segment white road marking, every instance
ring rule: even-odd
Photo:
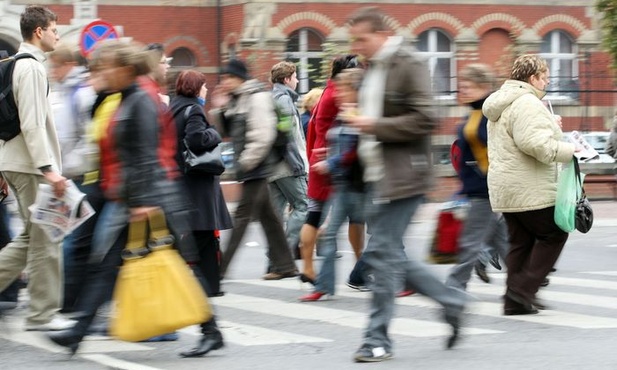
[[[226,321],[216,321],[222,332],[226,342],[229,342],[244,346],[272,345],[298,343],[315,343],[332,342],[333,340],[329,339],[309,336],[255,326]],[[201,335],[198,330],[197,326],[181,329],[180,332],[197,336]]]
[[[475,302],[470,305],[470,314],[479,315],[551,325],[588,329],[617,328],[617,319],[613,318],[588,315],[552,310],[541,311],[539,315],[522,315],[503,316],[503,305],[498,303],[484,302]],[[541,295],[549,301],[564,302],[578,304],[582,304],[604,308],[617,309],[616,298],[580,294],[549,291],[543,291]],[[440,306],[430,299],[420,295],[416,295],[409,297],[395,300],[397,305],[430,308],[436,308]],[[242,280],[238,282],[254,285],[286,289],[297,289],[297,282],[286,280],[274,281],[252,280]],[[491,285],[470,284],[469,292],[502,296],[504,292],[504,287]],[[355,292],[342,285],[337,287],[337,296],[345,297],[369,299],[371,292]],[[317,307],[313,304],[302,303],[292,305],[304,305],[308,315],[315,308],[326,310],[335,310],[329,308]],[[412,319],[395,319],[391,329],[396,330],[399,324],[397,320],[410,320]],[[284,311],[301,310],[294,307],[289,307]],[[417,336],[418,332],[409,334],[401,334],[406,335]],[[412,321],[417,321],[416,325],[421,325],[420,319]],[[270,314],[276,314],[272,310],[277,310],[272,307]],[[218,297],[214,304],[219,304]],[[282,302],[281,304],[290,305],[289,303]],[[247,303],[253,298],[247,298]],[[330,315],[327,311],[323,315]],[[412,330],[413,326],[408,329]]]
[[[102,354],[87,354],[85,355],[81,355],[82,358],[110,367],[111,369],[126,370],[161,370],[163,369],[140,364],[118,359]]]
[[[312,320],[342,326],[361,329],[366,326],[366,314],[352,311],[322,307],[318,304],[294,303],[270,299],[229,293],[222,297],[217,297],[213,303],[218,306],[222,306],[241,310],[302,320]],[[395,318],[389,332],[396,334],[413,337],[430,337],[451,335],[451,328],[448,324],[431,321],[402,318]],[[465,335],[490,334],[504,333],[503,331],[466,327]],[[260,280],[254,285],[262,285]],[[254,283],[250,280],[249,284]],[[264,281],[265,285],[269,283]]]

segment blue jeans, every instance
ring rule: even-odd
[[[423,195],[411,197],[374,205],[367,215],[371,235],[363,256],[366,267],[366,280],[372,292],[372,296],[369,323],[364,334],[364,344],[374,347],[384,347],[387,351],[391,351],[392,344],[388,334],[388,327],[393,315],[395,294],[403,281],[409,287],[441,304],[449,315],[459,315],[463,309],[466,299],[465,293],[459,290],[448,287],[428,269],[425,264],[413,259],[409,259],[404,250],[403,238],[406,230],[414,214],[423,201]]]
[[[268,184],[272,205],[282,221],[283,219],[284,210],[287,203],[290,205],[291,209],[287,222],[286,229],[286,237],[289,248],[292,250],[298,245],[300,237],[300,230],[306,219],[308,211],[307,180],[306,176],[289,176],[274,181]]]
[[[329,216],[329,220],[324,234],[320,241],[320,245],[325,257],[320,270],[316,283],[315,290],[333,295],[335,292],[335,264],[337,248],[337,237],[338,231],[344,222],[348,219],[350,223],[365,223],[366,194],[359,192],[352,191],[346,186],[339,186],[335,191],[332,197],[332,207]]]
[[[503,217],[501,214],[493,213],[488,198],[469,198],[470,206],[467,217],[464,223],[462,232],[459,238],[459,248],[458,262],[452,269],[446,281],[446,285],[461,289],[465,289],[470,279],[472,270],[478,260],[482,261],[480,255],[483,250],[489,246],[495,249],[500,256],[505,260],[509,247],[507,236],[507,226]]]

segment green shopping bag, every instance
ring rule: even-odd
[[[577,174],[574,163],[577,159],[574,157],[572,161],[565,165],[559,175],[557,189],[554,217],[555,222],[564,232],[571,232],[575,230],[575,217],[577,201],[581,196],[582,190],[581,184],[584,182],[584,174],[577,173],[581,180],[576,178]]]

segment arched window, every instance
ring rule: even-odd
[[[315,30],[308,28],[303,28],[293,32],[289,37],[286,48],[286,59],[297,64],[297,76],[299,81],[298,88],[298,92],[302,94],[306,93],[312,88],[318,85],[316,81],[320,75],[320,65],[323,54],[322,45],[324,41],[324,37]]]
[[[172,59],[171,64],[172,67],[194,67],[196,64],[196,58],[192,51],[185,47],[181,47],[174,50],[171,54]]]
[[[550,99],[577,99],[579,87],[578,84],[578,73],[576,59],[577,52],[575,43],[571,37],[565,32],[561,30],[555,30],[548,33],[543,37],[540,52],[540,56],[546,60],[549,66],[550,78],[550,83],[547,89]]]
[[[418,51],[427,59],[431,75],[433,92],[438,96],[451,95],[455,89],[454,80],[453,76],[455,69],[454,50],[452,41],[446,33],[439,29],[430,29],[423,32],[418,36],[417,47]]]

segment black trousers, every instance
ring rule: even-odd
[[[11,240],[11,236],[9,230],[9,223],[8,212],[5,204],[0,204],[0,249],[4,248]],[[19,281],[17,279],[3,291],[0,292],[0,302],[18,302]]]
[[[64,248],[70,250],[65,255],[64,286],[64,293],[63,306],[61,312],[74,312],[77,305],[77,301],[81,295],[87,275],[88,263],[94,231],[100,213],[106,201],[104,197],[99,182],[91,184],[85,185],[78,184],[79,189],[86,194],[86,198],[95,211],[94,215],[76,229],[69,238],[65,240]]]
[[[544,209],[515,213],[504,213],[508,228],[510,247],[506,260],[507,270],[507,288],[521,296],[529,302],[533,301],[540,286],[555,264],[568,238],[569,234],[561,230],[554,222],[554,206]],[[506,306],[515,304],[510,301],[506,301]]]
[[[217,296],[220,292],[220,244],[219,239],[215,234],[215,230],[195,230],[193,233],[196,247],[200,258],[196,265],[206,280],[208,296]]]

